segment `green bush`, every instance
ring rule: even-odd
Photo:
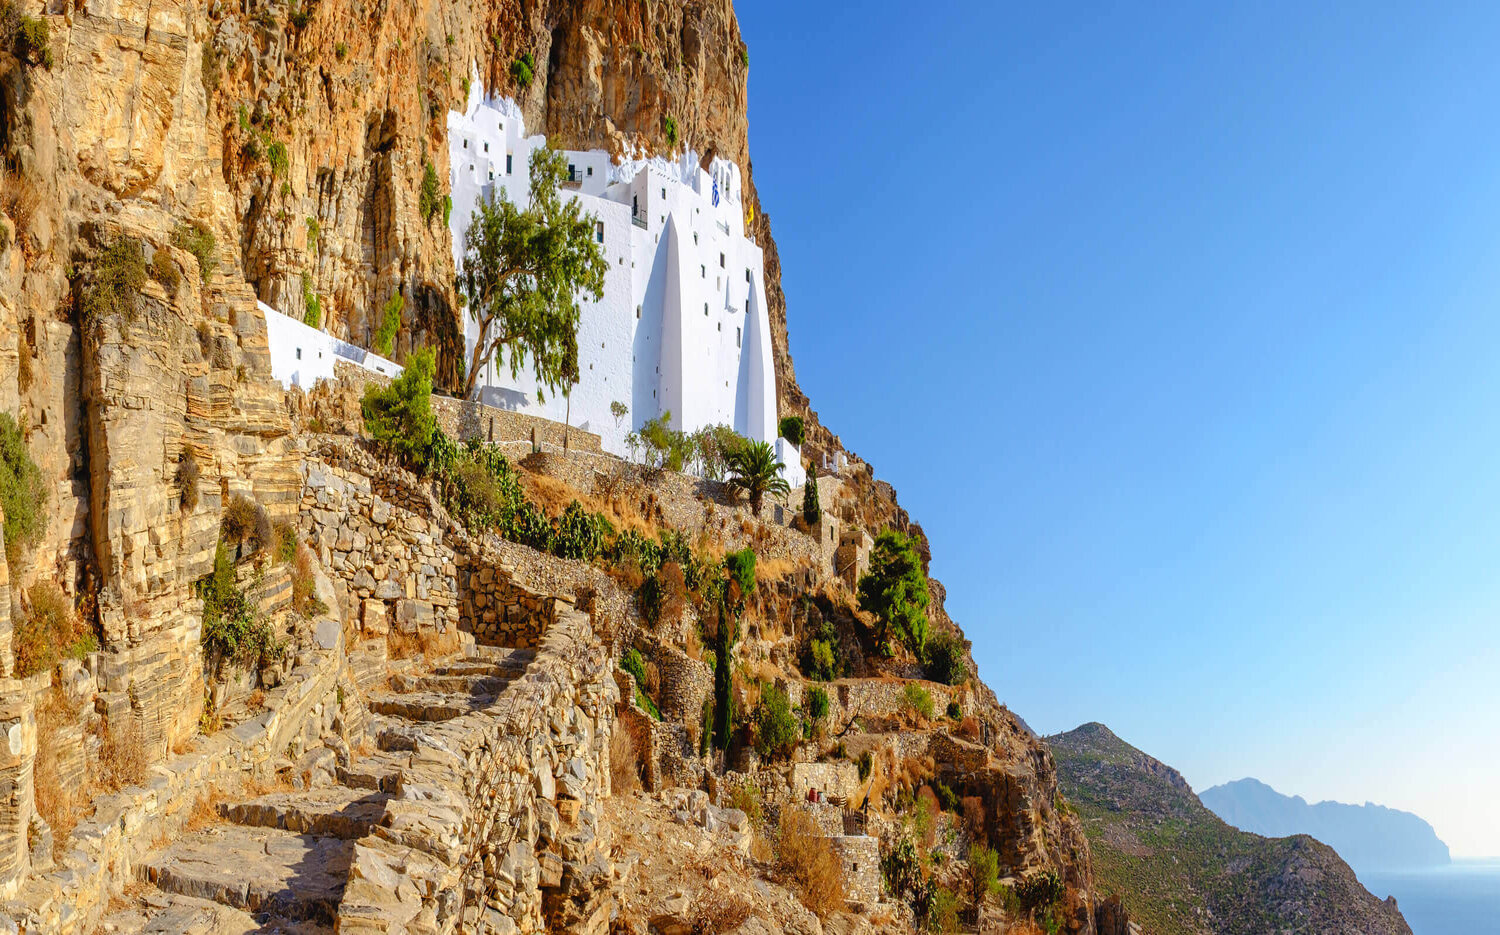
[[[80,659],[98,649],[98,642],[92,631],[77,613],[71,600],[51,581],[41,581],[29,589],[25,608],[15,621],[13,644],[15,656],[15,675],[22,678],[40,672],[48,671],[64,659]]]
[[[739,50],[739,57],[742,67],[747,68],[749,67],[749,58],[748,47],[742,44]]]
[[[794,415],[781,418],[778,425],[778,435],[800,448],[804,441],[804,420],[799,416]]]
[[[424,171],[419,194],[419,211],[425,223],[430,225],[431,220],[442,207],[442,203],[439,193],[439,180],[434,165],[428,160],[424,165]]]
[[[946,711],[947,717],[953,720],[958,720],[962,718],[962,710],[960,704],[956,701],[950,701],[947,706]]]
[[[38,64],[50,70],[54,63],[51,41],[50,24],[46,19],[22,14],[19,19],[15,36],[19,45],[19,52],[22,59],[30,64]]]
[[[933,787],[941,807],[945,812],[961,813],[962,809],[960,799],[956,792],[944,782],[940,780],[934,782]]]
[[[535,63],[533,56],[528,52],[513,60],[509,69],[510,75],[518,86],[523,89],[529,86],[534,79]]]
[[[342,61],[347,57],[348,51],[347,43],[340,41],[335,44],[335,54],[337,60]]]
[[[275,524],[273,528],[274,550],[274,558],[276,562],[281,563],[290,562],[296,555],[298,543],[295,528],[288,522],[283,521]]]
[[[280,658],[285,648],[283,643],[276,639],[268,623],[260,617],[252,600],[238,587],[235,567],[228,543],[221,540],[217,547],[213,572],[199,583],[199,594],[203,601],[202,643],[214,669],[226,662],[259,668]]]
[[[923,648],[925,674],[930,680],[950,685],[961,685],[968,677],[968,672],[964,644],[955,636],[948,633],[940,633],[928,639]]]
[[[893,844],[890,850],[881,856],[881,871],[888,894],[897,899],[915,905],[926,905],[926,880],[922,870],[921,860],[914,843],[909,837],[904,836]]]
[[[995,851],[979,843],[970,845],[968,852],[970,899],[976,908],[980,907],[987,897],[998,894],[1000,889],[999,876],[999,858]]]
[[[767,685],[763,690],[754,714],[755,731],[754,748],[764,758],[789,754],[803,735],[792,709],[786,692],[775,685]]]
[[[50,492],[40,470],[31,457],[25,438],[15,420],[7,413],[0,413],[0,506],[4,511],[5,552],[14,576],[22,551],[34,546],[46,529],[47,515],[44,509]]]
[[[220,522],[221,536],[225,542],[242,547],[249,545],[253,552],[272,548],[276,545],[274,527],[265,509],[243,494],[235,494],[226,506]]]
[[[140,242],[133,237],[121,235],[108,244],[96,257],[88,275],[86,290],[82,298],[82,311],[85,320],[91,322],[119,315],[127,322],[133,322],[137,315],[139,294],[146,277],[146,264]]]
[[[830,681],[842,677],[846,674],[846,664],[842,657],[840,640],[837,629],[833,622],[819,616],[817,625],[809,627],[808,641],[802,655],[801,666],[804,676],[820,681]]]
[[[395,338],[401,325],[401,317],[404,306],[404,295],[398,290],[387,301],[383,307],[380,322],[372,346],[377,354],[384,357],[390,357],[393,351]]]
[[[198,224],[184,224],[177,225],[173,233],[173,244],[192,254],[198,261],[201,282],[208,283],[217,265],[216,238],[212,231],[206,227]]]
[[[274,177],[281,177],[289,172],[289,158],[287,148],[284,142],[278,140],[270,143],[267,147],[266,155]]]
[[[1015,893],[1024,912],[1035,918],[1044,917],[1059,905],[1065,894],[1065,886],[1055,871],[1048,870],[1034,873],[1023,878],[1016,886]]]
[[[819,687],[813,687],[809,690],[807,707],[810,717],[815,721],[820,721],[828,715],[830,705],[828,696],[825,690]]]
[[[308,271],[304,270],[301,274],[301,282],[305,306],[304,323],[315,329],[319,329],[321,325],[321,299],[312,289],[312,278]]]
[[[925,572],[912,539],[898,530],[887,528],[878,535],[870,557],[869,569],[858,583],[858,608],[877,617],[876,643],[881,652],[890,653],[890,638],[895,637],[920,658],[927,634],[928,622],[926,612],[930,599]]]
[[[635,683],[635,700],[639,706],[657,720],[661,720],[661,715],[659,709],[654,701],[646,692],[647,679],[645,661],[637,649],[631,648],[622,658],[620,664],[621,669],[633,676]]]
[[[446,228],[450,225],[451,213],[453,205],[452,196],[449,194],[445,194],[443,200],[443,223]]]
[[[312,216],[306,216],[305,221],[307,236],[308,249],[313,252],[317,252],[319,240],[321,235],[321,225],[317,218]]]
[[[929,932],[949,934],[960,931],[960,899],[953,891],[944,886],[939,885],[932,890],[926,913],[926,925]]]
[[[746,548],[725,554],[724,564],[732,583],[738,586],[742,601],[754,593],[756,580],[755,572],[756,564],[756,555],[752,548],[747,546]]]
[[[154,253],[149,273],[152,279],[161,284],[169,297],[174,296],[181,281],[181,276],[179,270],[165,249],[156,249]]]
[[[862,783],[870,777],[873,769],[873,754],[868,750],[864,750],[859,756],[856,761],[858,779]]]
[[[371,386],[366,389],[361,405],[366,430],[374,440],[399,456],[404,462],[418,470],[425,468],[436,423],[430,401],[435,366],[433,352],[427,348],[419,348],[410,355],[403,373],[384,388]]]
[[[934,704],[931,694],[919,684],[913,682],[907,684],[904,689],[900,701],[902,709],[930,720],[934,713]]]
[[[679,138],[678,123],[672,115],[666,115],[663,121],[663,129],[669,149],[675,149]]]
[[[603,515],[587,512],[578,501],[573,500],[558,520],[553,549],[560,557],[578,560],[590,561],[604,552],[613,533],[613,529]]]

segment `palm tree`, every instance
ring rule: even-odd
[[[768,492],[786,495],[789,491],[789,485],[781,475],[785,465],[776,460],[771,444],[763,441],[747,441],[726,453],[725,459],[730,473],[729,483],[733,486],[745,490],[749,496],[750,505],[755,515],[759,518],[764,494]]]

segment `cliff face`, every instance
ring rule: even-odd
[[[193,733],[204,707],[197,580],[211,568],[221,512],[234,494],[247,493],[278,521],[296,516],[305,451],[271,371],[257,298],[296,316],[315,302],[327,331],[368,346],[384,306],[398,291],[404,298],[396,358],[423,344],[441,348],[445,380],[456,381],[460,347],[450,248],[440,210],[423,217],[421,187],[428,166],[446,188],[445,114],[464,99],[473,64],[486,88],[518,97],[529,122],[557,145],[636,153],[682,147],[736,161],[744,169],[753,236],[765,250],[777,380],[784,413],[808,416],[810,459],[843,450],[797,387],[787,336],[787,311],[770,221],[754,191],[745,111],[748,59],[730,0],[481,0],[322,0],[301,4],[256,0],[237,5],[179,0],[25,0],[19,11],[47,23],[51,66],[16,39],[0,52],[0,148],[5,158],[0,276],[0,409],[17,413],[49,485],[47,533],[9,574],[19,593],[41,578],[59,580],[91,614],[102,644],[97,708],[108,718],[131,718],[154,760]],[[1004,734],[1000,759],[974,778],[1014,867],[1055,869],[1070,885],[1069,930],[1093,930],[1088,850],[1077,822],[1056,808],[1051,755],[980,687],[982,719]],[[138,244],[151,274],[129,289],[130,314],[92,319],[84,311],[104,269],[104,251],[123,238]],[[868,465],[853,464],[842,518],[872,534],[887,524],[920,531]],[[186,248],[190,224],[213,233],[215,246],[198,256]],[[535,78],[523,88],[511,75],[511,63],[525,53],[536,63]],[[934,581],[935,627],[952,628]],[[188,461],[200,473],[183,482]]]

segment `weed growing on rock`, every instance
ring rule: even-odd
[[[49,670],[64,659],[80,659],[99,648],[93,631],[79,617],[70,599],[57,585],[49,581],[41,581],[29,589],[23,613],[16,619],[14,631],[15,672],[18,678]]]
[[[0,413],[0,506],[4,511],[4,532],[6,556],[14,573],[23,550],[32,547],[45,531],[48,519],[44,509],[48,496],[48,490],[38,467],[32,458],[23,433],[9,413]]]
[[[146,276],[146,264],[140,242],[133,237],[121,235],[109,243],[97,256],[86,277],[86,283],[81,305],[85,321],[93,322],[118,315],[128,323],[134,321],[138,312],[138,297]]]
[[[173,244],[192,254],[198,262],[201,282],[207,284],[217,267],[216,238],[212,231],[203,225],[183,223],[178,225],[173,231]]]
[[[805,811],[795,807],[782,808],[775,848],[777,873],[781,880],[794,889],[804,906],[822,918],[844,908],[845,888],[842,867],[829,840]]]

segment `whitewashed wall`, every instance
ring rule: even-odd
[[[309,390],[319,379],[333,379],[336,358],[358,365],[373,372],[393,377],[399,375],[403,368],[393,362],[370,351],[337,339],[294,318],[279,312],[263,302],[257,302],[265,319],[273,376],[289,388],[295,386]]]

